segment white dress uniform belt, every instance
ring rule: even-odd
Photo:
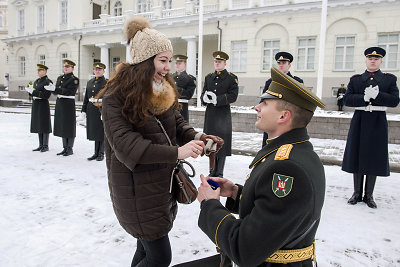
[[[44,99],[39,97],[34,96],[33,95],[33,100]]]
[[[186,99],[178,99],[178,102],[181,103],[187,103],[190,101]]]
[[[58,98],[62,98],[75,99],[75,96],[71,96],[61,95],[57,95]]]
[[[385,106],[377,106],[367,105],[369,106],[361,107],[357,107],[354,109],[358,110],[371,112],[374,111],[386,111],[387,109],[387,107]]]
[[[102,103],[102,99],[98,99],[91,97],[90,99],[89,97],[89,102],[94,103]]]

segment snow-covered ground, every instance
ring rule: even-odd
[[[119,225],[113,212],[108,190],[105,162],[90,162],[85,159],[93,154],[93,142],[86,140],[85,128],[78,126],[73,155],[68,157],[56,156],[62,149],[61,139],[50,134],[50,151],[45,153],[31,151],[38,146],[37,134],[29,134],[30,114],[20,114],[0,113],[0,204],[0,267],[19,266],[129,266],[136,246],[136,240],[125,232]],[[393,173],[389,178],[378,178],[374,196],[379,208],[375,210],[369,208],[363,203],[353,206],[347,205],[347,199],[352,195],[352,175],[341,171],[339,166],[325,166],[327,185],[325,203],[316,242],[317,250],[317,258],[319,266],[352,266],[385,267],[400,266],[400,195],[400,173]],[[179,206],[178,216],[170,235],[173,251],[173,264],[214,254],[215,247],[197,227],[197,217],[200,209],[197,202],[190,205]],[[238,183],[243,183],[249,171],[248,166],[253,158],[246,156],[233,156],[226,159],[225,176]],[[191,161],[197,170],[195,182],[199,183],[198,174],[207,173],[208,158],[201,158]]]

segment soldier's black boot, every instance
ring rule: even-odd
[[[368,207],[373,208],[377,208],[377,206],[373,198],[373,192],[376,180],[376,176],[367,175],[366,177],[365,194],[362,201],[366,203]]]
[[[64,155],[66,153],[67,147],[67,138],[62,138],[63,146],[63,150],[60,152],[56,154],[58,155]]]
[[[43,134],[41,133],[38,134],[39,140],[39,147],[35,149],[31,150],[34,151],[40,151],[42,149],[43,143]]]
[[[362,201],[363,183],[363,175],[357,174],[353,174],[354,184],[354,192],[352,196],[348,201],[348,204],[354,205]]]
[[[104,141],[100,141],[97,143],[99,143],[98,158],[97,156],[96,161],[102,161],[104,158]]]
[[[90,161],[91,161],[95,159],[97,159],[99,151],[99,141],[95,141],[95,149],[94,154],[90,157],[86,159]]]
[[[45,152],[49,151],[48,143],[49,141],[49,133],[44,133],[43,136],[43,141],[42,150],[41,148],[40,152]]]
[[[67,145],[66,152],[62,155],[65,156],[69,156],[73,154],[73,148],[72,150],[74,142],[74,137],[71,138],[67,138]]]
[[[223,174],[225,162],[226,156],[216,156],[215,172],[215,176],[223,178]]]

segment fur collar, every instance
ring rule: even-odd
[[[174,103],[176,100],[176,94],[175,89],[171,86],[169,82],[164,79],[163,78],[162,84],[156,91],[153,87],[153,93],[150,103],[151,101],[151,106],[149,109],[151,113],[155,115],[159,115],[163,113],[169,109]]]

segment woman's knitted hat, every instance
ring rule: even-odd
[[[124,27],[124,31],[125,37],[129,44],[130,53],[132,60],[131,64],[137,64],[144,61],[157,54],[166,51],[173,51],[172,45],[169,39],[163,34],[156,30],[151,28],[151,26],[149,22],[146,18],[138,16],[133,16],[126,21]]]

